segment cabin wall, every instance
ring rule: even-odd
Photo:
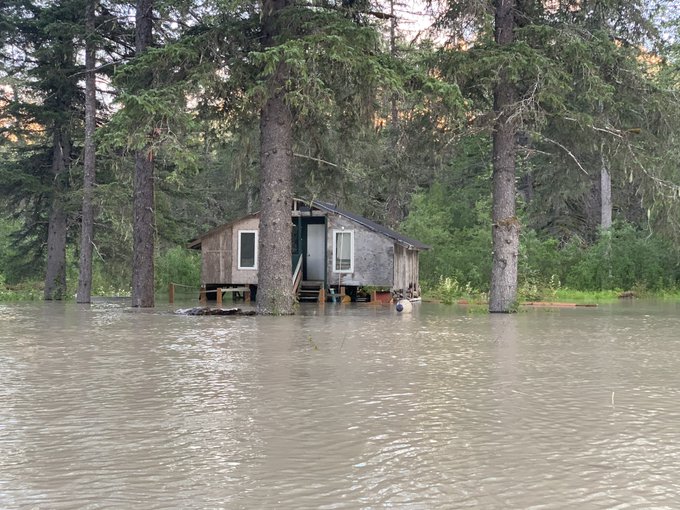
[[[201,242],[202,259],[201,270],[201,284],[222,283],[226,283],[230,275],[230,269],[232,262],[232,230],[230,226],[224,228],[205,238]]]
[[[417,290],[419,286],[419,251],[409,249],[401,245],[395,244],[394,251],[394,289],[405,291],[411,287]]]
[[[394,245],[393,241],[346,218],[330,213],[327,217],[327,242],[326,269],[328,285],[347,285],[393,287],[394,267],[393,263]],[[341,230],[343,226],[346,231],[354,231],[354,273],[339,273],[333,272],[333,230]]]
[[[418,288],[419,268],[419,252],[405,247],[396,243],[391,239],[338,214],[328,213],[326,217],[326,285],[369,286],[385,287],[405,291],[412,287]],[[201,284],[258,285],[258,269],[238,269],[238,237],[241,230],[259,231],[259,219],[252,215],[214,230],[200,239],[202,252],[201,277]],[[333,271],[333,244],[334,230],[343,230],[354,233],[353,273],[341,273]]]
[[[255,217],[247,217],[232,224],[232,235],[231,239],[232,247],[231,253],[232,255],[228,271],[230,279],[221,283],[226,283],[242,285],[256,285],[258,282],[258,269],[238,269],[238,232],[241,230],[252,230],[259,231],[259,218]],[[258,246],[259,244],[259,234],[258,236]]]

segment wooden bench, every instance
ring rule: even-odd
[[[216,296],[217,306],[221,306],[223,299],[223,294],[226,293],[243,293],[244,301],[246,302],[250,302],[250,287],[224,287],[222,288],[217,288],[215,292],[216,292]],[[201,298],[202,302],[207,301],[207,291],[202,287],[201,294]]]
[[[250,287],[245,286],[235,287],[224,287],[209,291],[202,285],[199,295],[199,301],[203,304],[207,303],[207,294],[216,293],[216,299],[218,307],[222,305],[223,295],[225,293],[243,293],[244,301],[246,302],[250,302]],[[169,303],[173,303],[175,294],[175,286],[179,284],[169,283]]]

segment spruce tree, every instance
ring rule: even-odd
[[[448,79],[460,85],[469,100],[475,128],[487,130],[494,140],[493,165],[493,265],[491,277],[490,311],[509,311],[516,300],[519,225],[515,211],[515,166],[521,161],[524,196],[534,200],[541,195],[559,198],[584,188],[590,196],[597,190],[597,207],[585,205],[578,213],[593,217],[594,230],[602,221],[602,188],[606,193],[609,173],[614,182],[625,176],[640,183],[636,193],[645,195],[654,188],[659,197],[675,187],[659,174],[661,165],[643,163],[655,152],[652,145],[645,145],[637,134],[643,131],[648,141],[664,144],[658,134],[663,123],[654,125],[651,118],[664,112],[655,101],[661,98],[645,75],[640,63],[642,45],[655,40],[655,33],[642,1],[619,1],[585,0],[577,2],[488,1],[464,0],[449,3],[439,21],[448,28],[453,43],[441,51],[441,69]],[[666,106],[675,111],[671,97],[666,95]],[[545,208],[536,212],[545,215]],[[498,235],[505,230],[508,236]]]
[[[133,220],[132,307],[154,307],[154,301],[155,216],[154,189],[154,152],[148,143],[135,152],[135,162],[133,196]],[[137,0],[136,11],[135,56],[140,57],[146,52],[153,42],[153,0]],[[152,86],[153,69],[149,69],[141,73],[141,82],[139,86],[143,89]],[[149,132],[150,138],[154,134]]]
[[[28,2],[2,4],[4,20],[2,38],[3,48],[11,57],[4,61],[4,74],[13,80],[16,91],[6,107],[11,120],[7,126],[8,135],[3,140],[12,156],[3,162],[1,185],[8,197],[15,216],[24,223],[18,234],[36,261],[45,256],[44,297],[48,300],[60,300],[66,296],[66,250],[68,229],[74,215],[69,202],[70,184],[69,175],[77,160],[78,153],[74,140],[80,121],[79,113],[82,103],[82,94],[78,82],[81,67],[77,61],[78,42],[82,29],[82,3],[77,0],[48,5]]]
[[[76,298],[78,303],[87,303],[91,302],[92,282],[92,259],[94,240],[94,208],[95,170],[95,145],[94,140],[96,125],[96,77],[95,73],[96,61],[96,42],[95,38],[96,8],[96,0],[86,0],[85,41],[85,125],[83,159],[83,195],[81,215],[81,238],[78,288]]]

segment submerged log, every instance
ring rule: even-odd
[[[183,309],[179,309],[174,312],[177,314],[197,316],[208,315],[214,315],[223,316],[227,315],[250,316],[257,314],[254,310],[249,310],[245,311],[238,308],[233,308],[225,309],[221,308],[199,307],[193,307],[195,308]]]

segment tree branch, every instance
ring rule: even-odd
[[[344,168],[337,164],[318,158],[297,153],[293,153],[293,156],[301,158],[310,160],[337,168],[341,169],[345,169]]]
[[[542,138],[546,141],[555,145],[556,145],[563,150],[574,160],[577,165],[584,173],[584,174],[589,175],[588,171],[584,168],[574,154],[570,150],[560,143],[547,137],[543,136]]]

